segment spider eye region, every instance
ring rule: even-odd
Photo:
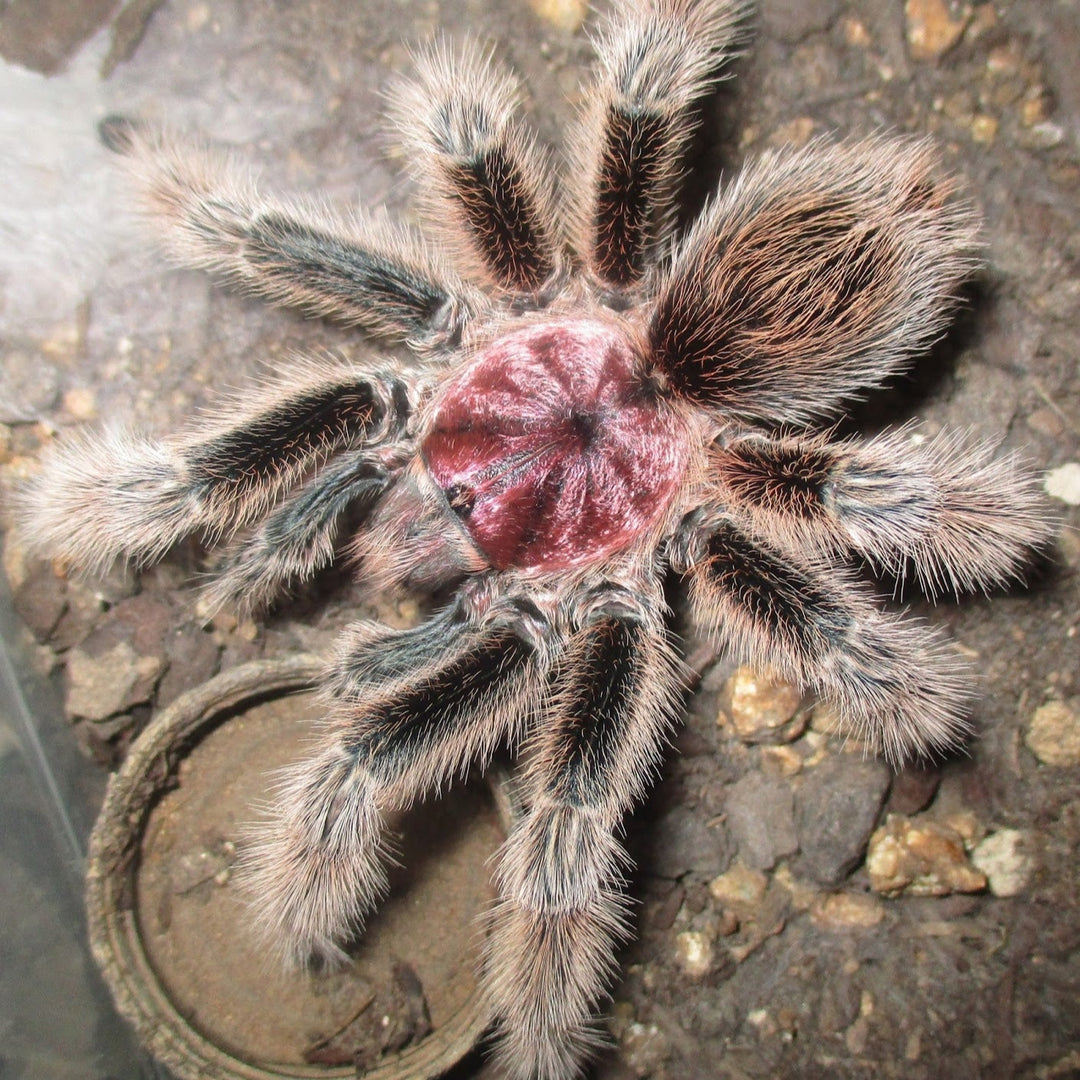
[[[423,462],[473,542],[495,568],[554,571],[587,566],[627,548],[663,518],[685,471],[689,449],[681,420],[651,389],[625,330],[599,319],[579,318],[547,321],[519,328],[488,344],[442,389],[421,447]]]

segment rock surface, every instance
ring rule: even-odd
[[[841,754],[828,757],[814,768],[803,773],[795,802],[800,855],[796,863],[796,870],[823,885],[833,885],[841,883],[862,859],[889,786],[890,772],[881,762],[863,759],[851,754]]]

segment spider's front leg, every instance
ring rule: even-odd
[[[333,562],[345,524],[363,524],[392,483],[394,470],[381,459],[383,455],[368,448],[345,452],[317,471],[300,490],[274,509],[257,527],[227,548],[213,570],[213,579],[203,592],[204,603],[214,610],[231,605],[243,611],[263,610],[283,592],[314,577],[316,573]],[[399,443],[384,448],[391,459],[401,454]]]
[[[615,834],[625,813],[653,774],[678,705],[677,661],[666,634],[658,588],[650,583],[640,594],[612,584],[580,599],[573,614],[577,625],[565,652],[552,705],[527,744],[531,755],[525,790],[527,812],[505,844],[498,874],[501,897],[488,947],[487,976],[501,1035],[499,1058],[508,1078],[563,1080],[577,1073],[583,1056],[600,1041],[591,1020],[613,971],[615,943],[626,934],[622,873],[628,858]]]
[[[910,567],[922,589],[932,596],[945,589],[956,593],[999,586],[1016,577],[1033,550],[1047,542],[1052,528],[1034,477],[1009,456],[994,460],[988,447],[972,445],[953,433],[916,443],[909,428],[864,441],[854,440],[832,443],[821,437],[770,438],[758,435],[739,436],[715,448],[709,469],[717,487],[716,502],[753,521],[755,527],[781,542],[841,553],[856,551],[884,572],[900,579]]]
[[[447,609],[413,630],[392,631],[374,624],[360,624],[347,634],[325,683],[329,714],[309,757],[284,771],[270,816],[258,829],[246,858],[246,878],[256,912],[274,946],[300,964],[312,956],[340,960],[342,944],[360,931],[364,916],[386,886],[383,813],[402,810],[477,762],[483,764],[500,740],[516,741],[529,718],[543,706],[551,657],[547,620],[530,602],[486,597],[482,589],[465,589]]]
[[[477,291],[464,283],[436,250],[413,231],[381,217],[358,212],[342,217],[314,200],[270,198],[259,191],[249,175],[228,158],[199,145],[156,132],[128,119],[113,117],[101,123],[102,138],[109,147],[124,156],[137,182],[143,208],[156,225],[170,254],[182,264],[219,272],[240,286],[275,303],[301,308],[388,337],[408,340],[419,346],[455,347],[468,321],[486,304]]]
[[[391,370],[364,370],[341,362],[298,360],[291,375],[260,386],[255,401],[240,403],[192,428],[187,434],[160,442],[121,431],[74,435],[47,455],[40,473],[19,494],[21,530],[36,549],[84,568],[102,570],[119,557],[150,563],[185,535],[200,531],[212,541],[262,517],[310,471],[336,453],[395,440],[401,434],[413,404],[414,391],[403,376]],[[327,481],[314,478],[312,491],[328,494]],[[345,494],[360,495],[359,489],[342,478]],[[322,522],[326,528],[331,508],[324,510]],[[319,534],[317,518],[307,526]]]
[[[599,69],[587,98],[587,109],[570,143],[571,162],[567,177],[572,195],[573,244],[593,277],[611,290],[631,288],[640,281],[672,233],[678,197],[682,157],[696,124],[695,105],[717,79],[719,70],[740,46],[748,5],[745,0],[635,0],[619,5],[604,23],[595,42]]]
[[[801,558],[752,532],[724,511],[704,509],[688,516],[670,552],[672,567],[690,578],[691,602],[696,618],[743,662],[770,664],[798,684],[812,688],[837,705],[843,721],[896,765],[916,754],[939,752],[957,743],[966,729],[964,708],[968,694],[964,666],[940,635],[913,619],[882,611],[873,597],[829,563]]]

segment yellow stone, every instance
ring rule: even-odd
[[[992,144],[996,138],[999,124],[996,118],[987,114],[980,114],[975,116],[971,124],[971,134],[974,141],[981,144]]]
[[[768,880],[765,874],[760,871],[746,867],[741,863],[735,863],[730,869],[713,880],[709,885],[709,893],[718,903],[740,915],[751,914],[758,909],[764,898],[768,887]]]
[[[802,691],[774,673],[743,666],[736,670],[726,682],[721,697],[721,712],[717,722],[731,726],[742,741],[750,743],[766,742],[777,743],[789,742],[798,737],[805,728],[807,716],[800,709]]]
[[[588,11],[588,4],[582,0],[531,0],[531,6],[538,17],[567,33],[574,33],[581,27]]]
[[[1080,764],[1080,712],[1063,701],[1055,700],[1046,703],[1035,710],[1024,738],[1026,745],[1043,764],[1058,767],[1066,767]]]
[[[811,117],[797,117],[785,123],[771,133],[768,140],[769,145],[775,147],[790,147],[799,148],[805,146],[810,140],[814,132],[815,122]]]
[[[811,918],[815,925],[827,930],[868,929],[877,925],[883,920],[885,912],[882,903],[874,897],[860,893],[849,893],[845,892],[825,895],[817,900],[810,909]]]
[[[675,962],[690,978],[701,978],[711,971],[714,960],[714,950],[711,938],[704,933],[697,931],[685,931],[676,935]]]
[[[972,19],[972,9],[967,3],[953,9],[945,0],[906,0],[905,9],[909,52],[913,60],[929,60],[942,56],[957,43]]]
[[[909,895],[934,896],[981,891],[987,887],[987,877],[969,864],[961,836],[954,830],[937,822],[923,818],[910,819],[902,815],[890,815],[886,823],[872,835],[865,860],[872,888],[877,892],[887,896]]]

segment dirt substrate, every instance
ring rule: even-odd
[[[659,785],[629,823],[637,940],[625,949],[608,1021],[614,1046],[595,1066],[601,1080],[721,1077],[1080,1077],[1080,809],[1080,668],[1077,512],[1080,451],[1080,8],[1074,0],[946,4],[940,0],[763,0],[753,47],[705,108],[687,198],[688,217],[724,175],[766,149],[831,133],[930,133],[985,215],[985,262],[952,333],[912,374],[858,409],[855,432],[921,418],[924,432],[969,427],[1004,453],[1018,448],[1047,477],[1048,501],[1062,520],[1055,551],[1024,589],[935,607],[907,599],[947,632],[978,675],[974,737],[955,760],[895,775],[834,735],[825,709],[709,661],[692,629],[679,623],[688,654],[707,661]],[[570,124],[591,49],[573,0],[349,1],[193,0],[76,6],[11,2],[0,9],[0,371],[0,467],[5,485],[28,473],[43,442],[80,425],[118,418],[158,434],[176,430],[193,411],[304,349],[366,350],[358,335],[244,298],[193,272],[169,270],[125,210],[124,186],[94,132],[98,119],[118,111],[202,132],[257,166],[266,185],[406,212],[411,188],[379,123],[387,75],[407,65],[407,46],[440,31],[482,33],[527,80],[526,111],[553,146]],[[72,737],[101,767],[114,765],[148,716],[190,686],[250,658],[326,649],[359,608],[351,582],[333,575],[265,620],[203,619],[188,580],[203,556],[192,544],[142,574],[71,581],[8,542],[4,565],[29,648],[28,678],[52,674],[64,697]],[[423,599],[388,602],[368,614],[405,626],[424,613]],[[446,925],[431,933],[473,935],[472,926]],[[477,1062],[462,1074],[488,1077],[490,1066]]]

